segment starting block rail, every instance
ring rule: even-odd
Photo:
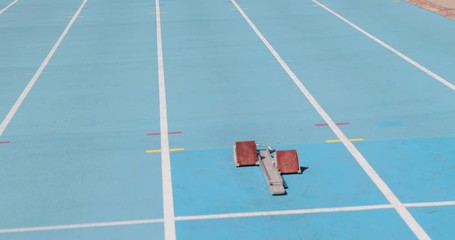
[[[282,195],[286,193],[283,179],[278,170],[276,167],[275,159],[273,158],[269,149],[264,149],[266,150],[258,150],[258,160],[265,177],[266,181],[267,181],[270,192],[274,195]]]
[[[286,150],[276,151],[276,158],[272,155],[275,151],[271,146],[260,144],[256,144],[255,141],[244,141],[242,142],[236,142],[234,146],[234,162],[236,167],[249,166],[260,166],[265,178],[270,191],[274,195],[282,195],[286,194],[286,186],[281,174],[301,173],[301,169],[298,161],[297,150]]]

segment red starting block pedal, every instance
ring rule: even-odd
[[[234,161],[237,167],[242,166],[251,166],[258,165],[258,159],[256,145],[255,141],[244,141],[242,142],[236,142],[234,146]]]
[[[276,151],[276,156],[278,171],[282,174],[284,174],[301,173],[301,169],[299,163],[297,152],[296,150],[278,150],[280,151]]]

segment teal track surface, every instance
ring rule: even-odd
[[[64,239],[173,239],[173,233],[179,239],[390,239],[454,239],[453,217],[455,213],[455,67],[455,22],[400,0],[322,0],[320,5],[310,0],[238,0],[241,11],[229,0],[160,0],[159,5],[161,22],[157,21],[157,4],[149,0],[88,0],[21,104],[15,104],[83,2],[79,0],[19,0],[0,15],[0,185],[0,240]],[[235,168],[232,145],[240,140],[250,140],[271,145],[278,149],[297,149],[303,174],[283,176],[288,186],[286,196],[271,196],[259,167]],[[360,140],[353,143],[372,168],[362,167],[343,142],[326,143],[339,138],[328,126],[315,126],[325,121],[243,17],[244,12],[334,122],[348,123],[338,126],[346,136]],[[449,82],[445,85],[363,34],[327,10],[332,10]],[[160,150],[165,139],[157,134],[163,129],[162,120],[169,125],[169,142],[170,152],[171,172],[161,168],[166,154],[146,150]],[[160,102],[158,46],[162,40],[167,106]],[[173,199],[172,210],[164,207],[163,198]],[[377,177],[392,191],[386,197]],[[0,10],[14,1],[0,0]],[[412,219],[421,229],[421,233],[409,224]],[[161,40],[157,32],[157,22],[162,31]],[[163,181],[167,176],[172,177],[172,183]],[[390,201],[391,194],[397,198],[397,202]],[[405,217],[399,209],[411,213]]]

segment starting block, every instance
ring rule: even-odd
[[[234,162],[236,167],[249,166],[260,166],[272,195],[281,195],[286,194],[286,186],[281,174],[286,174],[301,173],[301,169],[299,164],[297,152],[296,150],[283,150],[277,151],[270,146],[262,144],[256,144],[255,141],[245,141],[241,142],[236,142],[234,146]],[[276,157],[272,155],[276,151]]]
[[[246,141],[242,142],[236,142],[234,146],[234,161],[237,167],[242,166],[249,166],[258,165],[258,162],[256,149],[256,145],[255,141]]]
[[[297,150],[279,150],[281,151],[276,151],[276,155],[278,171],[282,174],[288,174],[301,173],[301,169],[298,160]]]

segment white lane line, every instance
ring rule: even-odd
[[[382,209],[390,209],[394,207],[389,204],[384,204],[382,205],[354,206],[350,207],[325,208],[305,209],[287,210],[275,211],[253,212],[236,213],[216,214],[210,215],[188,216],[179,216],[175,218],[178,221],[191,221],[198,220],[221,219],[231,218],[254,217],[276,216],[287,215],[309,214],[320,213],[347,212],[358,211],[362,211]]]
[[[304,209],[272,211],[254,212],[230,213],[205,215],[185,216],[179,216],[175,217],[175,221],[195,221],[199,220],[222,219],[231,218],[254,217],[279,216],[284,215],[301,215],[305,214],[326,213],[348,212],[359,211],[367,211],[385,209],[393,209],[394,206],[390,204],[379,204],[377,205],[373,205],[355,206],[345,207],[323,208]],[[412,208],[434,207],[451,206],[455,206],[455,201],[447,201],[443,202],[432,202],[410,203],[403,204],[404,206]]]
[[[404,206],[384,181],[354,145],[354,144],[350,142],[346,136],[316,100],[310,92],[303,84],[278,53],[272,46],[242,9],[240,7],[235,0],[231,0],[231,1],[257,35],[262,41],[294,82],[330,128],[342,142],[346,148],[351,154],[369,177],[392,205],[404,221],[419,239],[431,239],[411,214]]]
[[[15,0],[9,4],[1,10],[0,9],[0,14],[2,14],[6,11],[18,1],[19,0]]]
[[[446,201],[444,202],[431,202],[413,203],[408,203],[403,205],[407,207],[409,208],[426,207],[430,207],[447,206],[455,206],[455,201]]]
[[[455,84],[452,83],[440,76],[423,66],[404,54],[392,47],[355,24],[350,21],[323,4],[315,0],[311,0],[315,3],[338,18],[346,23],[366,36],[382,46],[387,49],[414,66],[443,84],[453,90],[455,90]]]
[[[94,223],[76,224],[64,225],[44,226],[32,227],[20,228],[0,229],[0,234],[11,233],[35,232],[40,231],[64,230],[67,229],[78,229],[89,228],[108,227],[119,226],[134,225],[147,224],[163,222],[163,219],[146,219],[144,220],[136,220],[124,221],[104,222]]]
[[[205,215],[183,216],[179,216],[175,217],[175,221],[196,221],[200,220],[223,219],[249,217],[262,217],[288,215],[298,215],[322,213],[352,212],[355,211],[368,211],[386,209],[394,209],[393,205],[389,204],[379,204],[377,205],[354,206],[346,207],[320,208],[273,211],[254,212],[232,213]],[[163,223],[165,219],[145,219],[141,220],[116,221],[108,222],[90,223],[80,224],[60,225],[46,226],[30,227],[18,228],[0,229],[0,234],[11,233],[60,230],[69,229],[82,229],[86,228],[109,227],[132,225],[137,225],[157,223]],[[408,203],[402,204],[407,207],[414,208],[434,207],[451,206],[455,206],[455,201],[447,201],[443,202],[432,202]]]
[[[1,136],[13,118],[25,99],[44,70],[50,61],[56,51],[64,39],[74,23],[76,19],[80,14],[82,10],[86,4],[88,0],[84,0],[77,11],[68,24],[42,63],[31,79],[10,110],[0,125],[0,136]]]
[[[160,1],[156,0],[155,4],[156,8],[156,21],[157,43],[158,72],[159,90],[160,114],[160,132],[164,134],[160,134],[161,142],[161,154],[162,174],[163,202],[165,238],[167,240],[175,240],[176,238],[174,207],[171,165],[169,143],[168,132],[167,106],[166,99],[165,79],[164,68],[164,63],[162,43],[161,20]]]

